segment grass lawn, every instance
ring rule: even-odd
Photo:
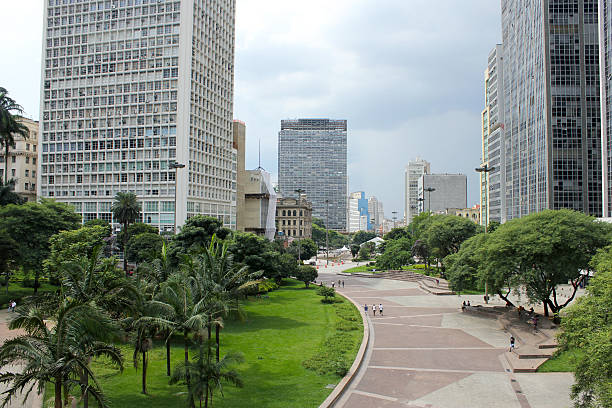
[[[550,359],[539,367],[537,371],[540,372],[571,372],[575,371],[576,363],[582,356],[584,352],[574,349],[564,351],[557,353]]]
[[[13,282],[9,282],[8,295],[6,286],[0,287],[0,307],[7,307],[10,300],[16,300],[18,308],[21,303],[21,299],[27,296],[33,295],[34,288],[26,288],[22,286],[18,283]],[[41,285],[38,290],[39,293],[44,292],[55,291],[59,287],[45,283],[41,282]]]
[[[378,271],[374,272],[371,270],[377,268],[374,266],[368,266],[367,264],[363,264],[365,265],[362,265],[347,269],[342,272],[351,273],[371,273],[382,272],[377,270]]]
[[[214,407],[232,407],[303,408],[319,406],[332,390],[325,386],[339,383],[340,377],[333,374],[320,375],[303,367],[302,362],[327,351],[324,346],[324,341],[343,336],[345,344],[350,344],[344,357],[351,365],[362,340],[362,326],[358,311],[347,301],[330,305],[321,303],[322,297],[315,294],[315,288],[305,289],[302,282],[289,281],[279,289],[269,293],[269,299],[250,300],[243,305],[248,317],[243,321],[226,321],[221,334],[221,355],[231,350],[244,353],[245,362],[237,367],[244,382],[244,388],[224,387],[224,398],[215,393]],[[112,406],[116,407],[145,408],[185,407],[184,386],[169,386],[165,371],[165,348],[161,342],[149,353],[148,386],[149,395],[141,395],[141,371],[136,372],[131,363],[132,349],[124,345],[125,369],[121,375],[100,361],[94,362],[93,367]],[[342,320],[336,312],[337,308],[348,309],[358,318],[359,330],[337,330],[336,325]],[[172,350],[173,364],[184,358],[182,344],[177,341]],[[52,388],[48,386],[45,401],[52,397]],[[195,349],[190,354],[195,356]]]

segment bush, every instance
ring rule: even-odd
[[[325,298],[320,301],[327,304],[335,303],[334,302],[335,292],[335,288],[325,286],[321,286],[317,288],[317,294],[324,297]]]

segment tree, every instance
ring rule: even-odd
[[[484,280],[497,290],[509,284],[514,287],[524,287],[528,298],[535,302],[542,302],[547,316],[550,311],[556,313],[572,301],[583,277],[579,271],[589,269],[589,263],[594,254],[609,243],[611,226],[582,213],[570,210],[546,210],[521,218],[508,221],[487,237],[481,268]],[[556,291],[557,285],[571,282],[574,291],[565,301],[560,303]]]
[[[4,229],[0,229],[0,276],[5,276],[6,280],[7,290],[8,292],[9,277],[11,268],[16,259],[18,255],[18,249],[19,247],[16,241],[12,239],[8,232]]]
[[[159,256],[161,252],[164,240],[158,233],[142,233],[132,236],[128,241],[126,251],[128,260],[137,264],[147,261],[151,261]]]
[[[487,228],[487,233],[492,233],[501,225],[498,221],[492,220],[493,221],[489,221],[486,230]]]
[[[356,244],[351,244],[350,249],[351,253],[354,259],[356,257],[359,252],[360,248],[360,246]]]
[[[129,244],[130,237],[134,237],[137,235],[146,233],[151,234],[155,234],[159,235],[159,231],[157,227],[152,226],[152,225],[140,222],[134,222],[128,226],[127,231],[127,240]],[[124,230],[122,230],[117,233],[117,240],[119,248],[123,251],[123,244],[125,237],[126,239]]]
[[[111,224],[107,221],[102,219],[93,219],[87,221],[82,225],[85,227],[89,227],[98,226],[102,227],[107,231],[107,235],[105,236],[110,237],[112,234],[112,228]]]
[[[444,258],[448,255],[457,252],[464,241],[479,232],[481,227],[470,220],[465,218],[453,215],[434,215],[428,226],[422,233],[420,238],[426,241],[431,254],[441,263]]]
[[[231,240],[227,249],[231,253],[233,262],[240,265],[246,265],[251,273],[260,272],[266,277],[276,279],[281,276],[277,267],[279,254],[273,248],[272,244],[265,238],[252,233],[240,232],[233,232]]]
[[[430,254],[429,248],[426,241],[420,239],[415,241],[411,249],[412,256],[421,260],[426,263],[426,269],[429,270]]]
[[[288,252],[296,256],[297,259],[298,253],[298,245],[301,245],[301,260],[307,260],[315,256],[317,253],[318,248],[314,241],[310,239],[302,239],[299,243],[297,239],[293,241],[288,248]]]
[[[317,288],[317,294],[324,297],[323,302],[326,303],[332,303],[336,292],[334,288],[325,286],[321,286]]]
[[[122,357],[119,349],[109,344],[110,336],[116,332],[116,325],[92,303],[81,303],[75,300],[64,300],[53,317],[54,323],[49,328],[45,322],[46,317],[40,310],[33,308],[23,312],[10,323],[9,328],[25,330],[25,334],[6,341],[0,348],[0,367],[23,367],[17,372],[3,372],[0,376],[0,383],[9,385],[5,393],[4,405],[25,389],[25,399],[37,386],[37,392],[41,394],[46,383],[53,383],[55,392],[54,408],[62,408],[68,399],[67,394],[62,402],[62,390],[67,393],[72,386],[80,386],[81,382],[74,379],[84,375],[89,380],[87,386],[82,389],[83,394],[92,395],[100,407],[108,407],[105,398],[93,372],[89,367],[91,357],[104,356],[122,371]]]
[[[353,244],[360,245],[365,242],[376,237],[376,235],[374,232],[364,231],[357,231],[353,237],[352,242]]]
[[[129,225],[133,223],[140,218],[141,204],[138,202],[136,194],[129,192],[118,192],[115,197],[115,200],[111,208],[114,220],[122,225],[122,230],[126,231],[122,238],[124,265],[124,273],[128,273],[127,263],[128,261],[126,253],[127,242],[129,238],[129,233],[128,229]]]
[[[596,271],[587,288],[587,295],[579,298],[568,308],[561,324],[561,332],[558,337],[561,350],[577,349],[583,352],[581,358],[576,361],[576,368],[574,376],[576,381],[572,388],[572,397],[575,401],[576,407],[587,408],[608,407],[612,406],[612,351],[612,321],[610,317],[612,313],[612,246],[608,246],[597,253],[591,261],[591,267]]]
[[[39,280],[43,267],[43,262],[48,256],[50,252],[49,238],[61,231],[73,230],[80,226],[80,216],[68,205],[43,198],[40,203],[30,202],[20,205],[8,205],[0,208],[0,230],[5,230],[18,245],[18,255],[14,263],[29,271],[34,271],[35,280],[34,285],[35,294],[39,286]]]
[[[295,278],[305,283],[305,287],[308,288],[310,283],[316,280],[318,276],[317,270],[313,266],[307,265],[300,265],[297,272]]]
[[[23,198],[14,192],[14,188],[15,182],[14,180],[9,180],[6,182],[0,179],[0,206],[2,206],[10,204],[14,204],[19,205],[25,203],[27,200]]]
[[[0,145],[3,145],[5,150],[4,154],[5,158],[5,162],[3,183],[6,185],[9,179],[8,175],[9,149],[15,145],[15,135],[19,135],[26,139],[29,137],[29,130],[24,124],[19,121],[20,117],[18,114],[23,114],[23,108],[8,96],[8,91],[4,88],[0,86]]]
[[[207,216],[198,215],[189,218],[181,229],[179,233],[175,235],[174,241],[180,249],[181,253],[187,254],[190,250],[208,246],[213,235],[222,240],[224,240],[231,235],[231,231],[223,227],[223,223],[217,218]]]
[[[375,253],[376,249],[376,247],[375,243],[371,242],[364,242],[360,247],[359,254],[358,252],[359,258],[359,259],[366,260],[370,259]]]
[[[410,237],[411,235],[410,231],[409,231],[408,227],[395,227],[389,232],[384,236],[384,240],[387,241],[401,238],[406,237]]]
[[[402,266],[412,263],[412,240],[408,237],[402,237],[391,241],[387,241],[383,253],[377,257],[376,266],[382,269],[401,269]]]
[[[488,235],[482,233],[469,238],[461,244],[460,250],[456,253],[448,255],[444,260],[447,267],[446,276],[453,290],[457,291],[468,290],[474,290],[482,288],[483,284],[479,278],[479,269],[482,262],[480,248],[484,246],[485,241]]]
[[[421,236],[428,226],[432,222],[433,218],[429,212],[423,212],[418,215],[414,217],[410,223],[407,228],[415,239],[422,239]]]

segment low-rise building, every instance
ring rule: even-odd
[[[246,171],[244,190],[244,212],[243,216],[245,232],[252,232],[258,235],[265,236],[268,240],[273,240],[275,235],[276,193],[272,186],[270,174],[262,169]]]
[[[29,131],[29,135],[25,139],[19,135],[15,135],[15,146],[9,149],[8,160],[8,172],[7,179],[15,181],[14,192],[29,201],[36,201],[36,192],[37,176],[39,172],[38,152],[37,151],[39,126],[38,122],[27,118],[20,118],[19,121],[25,125]],[[0,150],[0,177],[4,182],[5,154],[4,145]]]
[[[276,207],[276,229],[278,238],[312,238],[312,203],[303,198],[296,198],[288,197],[277,199]]]
[[[456,215],[462,217],[467,218],[476,223],[480,225],[480,205],[476,205],[471,208],[452,208],[446,209],[445,213],[447,214]]]

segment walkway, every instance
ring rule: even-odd
[[[35,388],[23,404],[23,397],[20,395],[12,400],[10,404],[8,404],[7,408],[38,408],[42,406],[42,395],[38,395]],[[10,331],[8,328],[8,323],[12,315],[8,313],[5,309],[0,311],[0,344],[3,344],[6,339],[13,338],[20,333],[16,331]],[[12,371],[12,367],[1,367],[0,372]],[[0,383],[0,393],[1,394],[8,388]],[[4,396],[0,394],[0,403],[2,401]]]
[[[519,374],[510,372],[504,355],[507,351],[510,335],[500,329],[497,320],[461,312],[460,303],[469,299],[473,305],[482,303],[482,296],[435,296],[426,292],[415,282],[340,276],[336,273],[353,265],[343,265],[319,270],[319,279],[326,281],[345,280],[345,287],[338,290],[361,305],[369,304],[368,319],[370,330],[370,344],[360,370],[345,393],[334,406],[338,408],[372,408],[376,407],[395,408],[450,408],[454,407],[521,408],[559,408],[572,406],[568,393],[574,378],[568,373],[550,373]],[[384,316],[372,316],[371,305],[380,303],[384,304]]]

